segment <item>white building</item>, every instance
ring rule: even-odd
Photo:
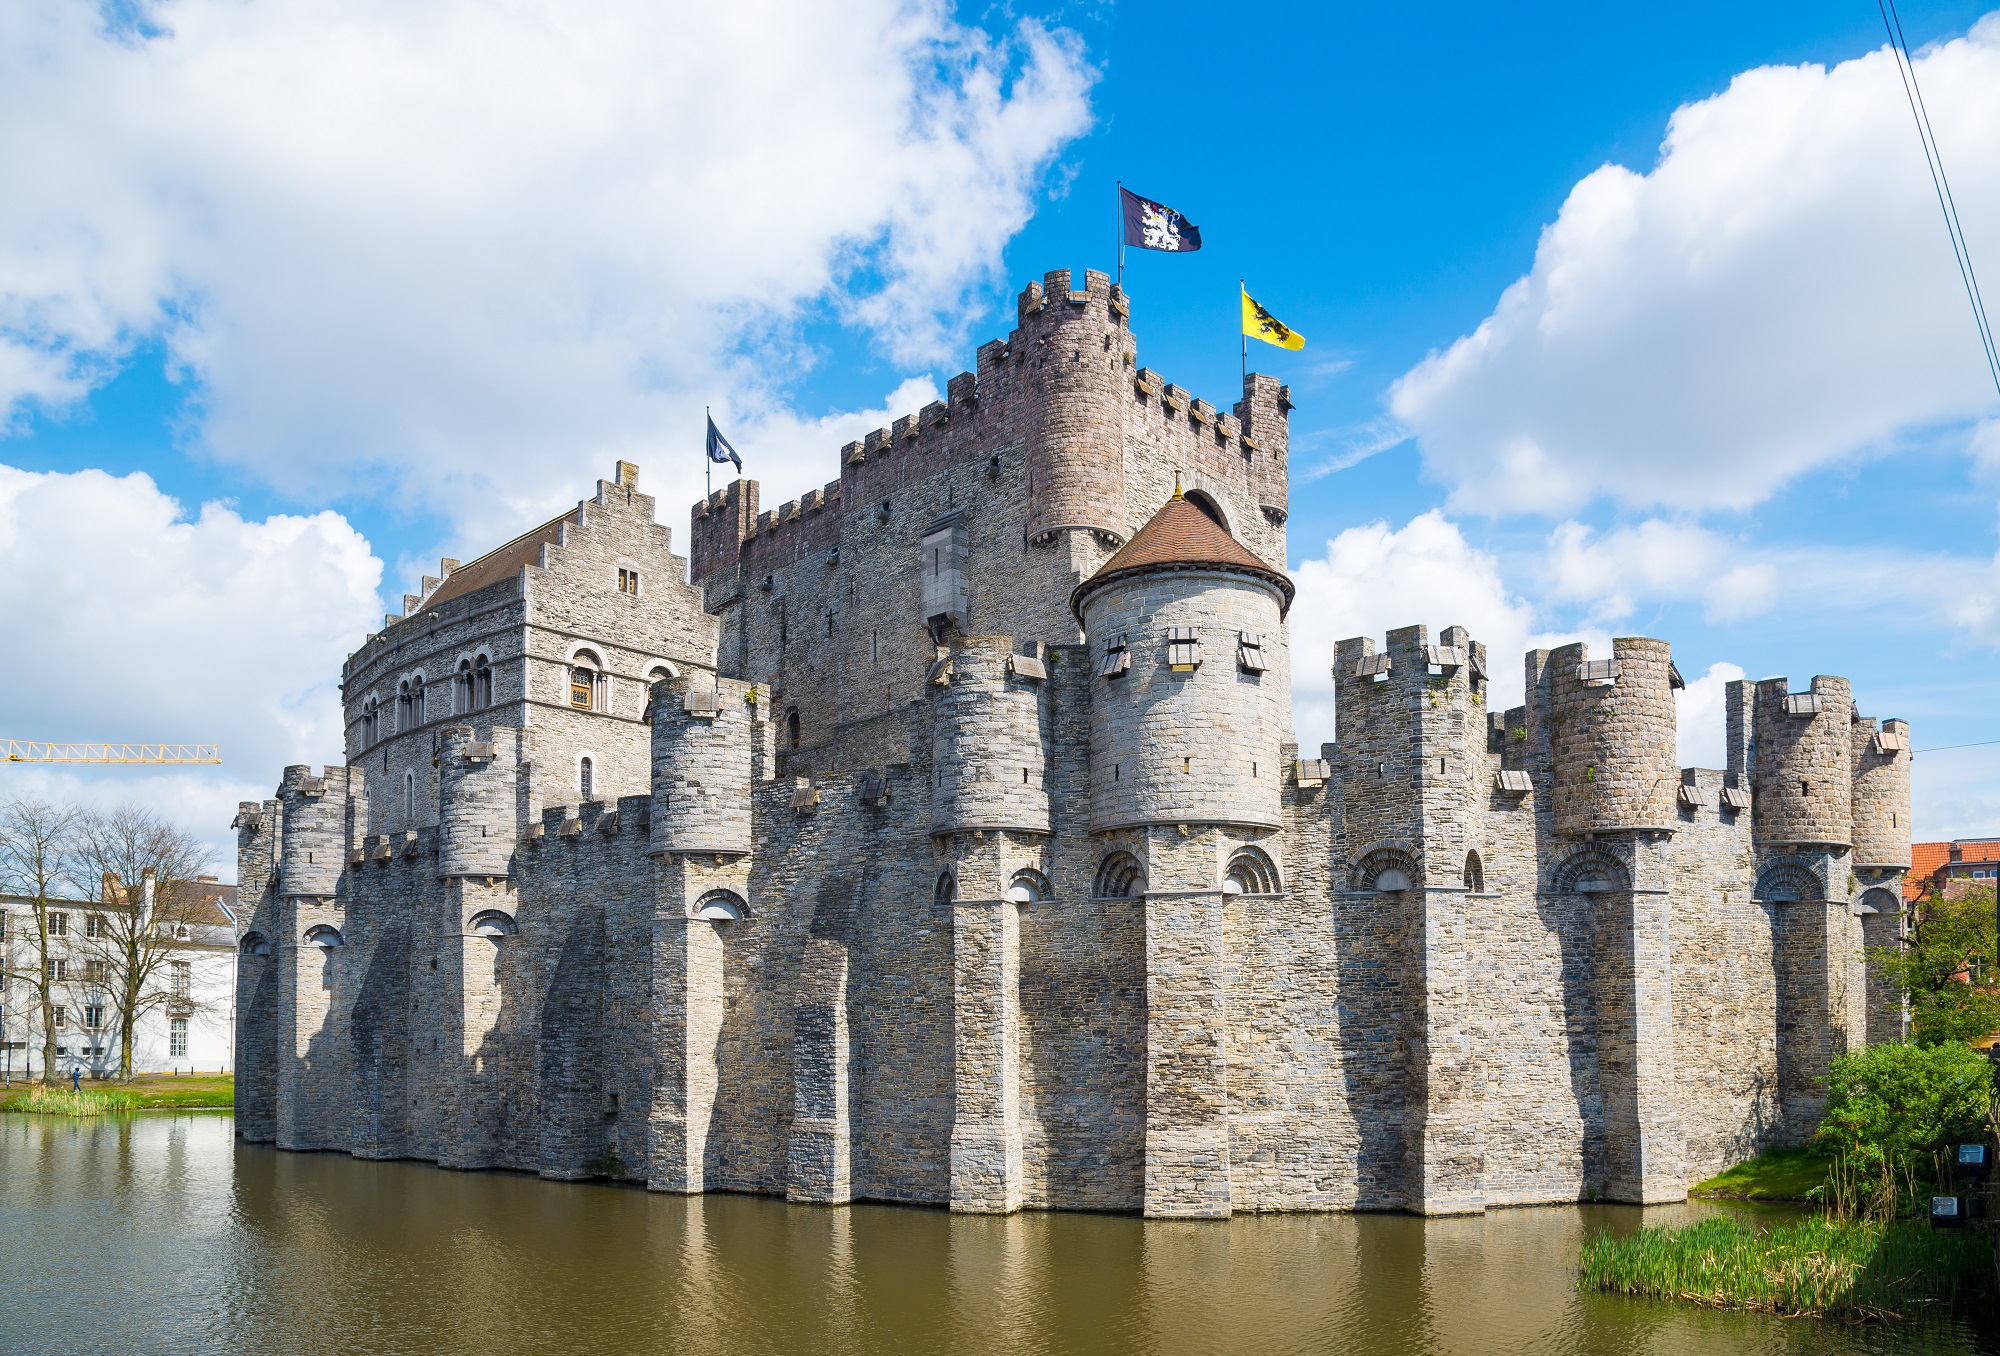
[[[201,899],[175,927],[168,956],[155,979],[168,998],[145,1008],[134,1033],[133,1072],[216,1072],[233,1068],[234,960],[237,941],[236,888],[203,876]],[[108,915],[124,906],[73,900],[51,901],[47,917],[58,1076],[79,1069],[86,1078],[117,1074],[119,1014],[100,949]],[[36,962],[36,928],[32,902],[22,897],[0,895],[0,1066],[14,1078],[40,1074],[44,1048],[42,1014],[31,978]]]

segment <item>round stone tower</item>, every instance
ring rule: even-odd
[[[1850,684],[1842,677],[1816,676],[1808,692],[1792,694],[1784,677],[1757,683],[1753,713],[1753,841],[1759,849],[1810,845],[1843,847],[1851,845],[1854,801],[1854,759]]]
[[[1586,645],[1579,643],[1557,649],[1550,658],[1554,726],[1553,755],[1556,831],[1563,836],[1674,828],[1677,822],[1675,798],[1679,779],[1676,752],[1676,713],[1672,695],[1671,650],[1667,642],[1649,638],[1615,637],[1611,659],[1590,661]]]
[[[1045,709],[1039,656],[1014,657],[1010,638],[968,638],[952,656],[949,680],[933,695],[933,776],[931,821],[933,833],[1004,829],[1047,834],[1051,830],[1045,779],[1046,748]]]
[[[438,870],[440,877],[468,876],[507,877],[517,833],[517,763],[511,729],[494,732],[510,738],[479,740],[472,725],[456,725],[443,728],[438,737],[439,789],[439,837]]]
[[[1087,271],[1083,290],[1072,292],[1070,270],[1048,272],[1043,284],[1030,284],[1018,299],[1019,326],[1009,340],[1009,365],[1022,383],[1028,487],[1027,534],[1036,542],[1068,529],[1087,529],[1121,543],[1125,534],[1123,409],[1130,377],[1126,364],[1131,341],[1124,317],[1125,302],[1104,273]]]
[[[1911,766],[1908,722],[1896,718],[1882,722],[1879,732],[1873,719],[1862,719],[1850,725],[1853,762],[1851,821],[1854,866],[1908,869],[1911,864],[1910,804]]]
[[[1140,825],[1211,823],[1277,828],[1281,822],[1280,745],[1291,737],[1288,657],[1282,627],[1294,590],[1285,574],[1263,562],[1178,492],[1100,571],[1077,588],[1071,601],[1090,646],[1090,826],[1093,833]]]
[[[279,881],[280,894],[290,897],[334,898],[345,864],[348,767],[327,767],[316,778],[307,764],[286,767],[278,794],[283,805]]]
[[[752,685],[695,671],[684,677],[660,681],[651,688],[652,734],[652,805],[649,850],[655,854],[678,852],[745,854],[752,849],[751,785],[753,772],[752,707],[746,699]]]

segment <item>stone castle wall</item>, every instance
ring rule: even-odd
[[[1730,686],[1726,768],[1677,769],[1669,647],[1622,637],[1596,668],[1582,647],[1527,655],[1524,704],[1490,711],[1487,649],[1461,627],[1341,641],[1335,666],[1338,738],[1304,761],[1292,743],[1288,627],[1277,591],[1248,573],[1190,568],[1122,577],[1070,599],[1180,484],[1255,553],[1284,564],[1286,390],[1256,375],[1228,414],[1138,368],[1127,299],[1101,275],[1056,272],[1021,294],[1018,325],[933,405],[843,450],[840,481],[771,511],[739,481],[695,507],[687,584],[627,466],[511,569],[474,561],[480,587],[452,596],[447,569],[348,662],[348,764],[287,770],[276,799],[238,813],[239,875],[252,918],[239,974],[239,1130],[284,1146],[835,1203],[874,1198],[985,1212],[1064,1207],[1196,1218],[1277,1209],[1402,1209],[1431,1215],[1581,1198],[1659,1202],[1762,1145],[1805,1133],[1831,1056],[1898,1031],[1899,1007],[1860,957],[1901,915],[1877,910],[1906,867],[1908,758],[1906,725],[1854,723],[1844,682],[1815,679],[1821,710],[1794,714],[1784,682]],[[361,740],[365,700],[477,651],[494,669],[494,703]],[[591,710],[567,702],[579,648],[607,675]],[[1172,670],[1170,630],[1193,631],[1200,665]],[[1123,635],[1131,666],[1106,674],[1109,642]],[[1261,673],[1238,652],[1245,632],[1261,640]]]

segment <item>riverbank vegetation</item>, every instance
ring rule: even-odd
[[[1689,1195],[1698,1198],[1777,1202],[1804,1202],[1817,1200],[1827,1181],[1833,1159],[1814,1147],[1789,1148],[1774,1147],[1692,1187]]]
[[[1989,1295],[1993,1244],[1985,1233],[1932,1230],[1925,1220],[1844,1219],[1819,1214],[1765,1228],[1717,1215],[1677,1229],[1648,1228],[1622,1240],[1600,1234],[1587,1242],[1582,1253],[1582,1283],[1591,1288],[1784,1315],[1876,1319],[1914,1316],[1920,1309],[1972,1300]]]
[[[1803,1198],[1817,1203],[1816,1213],[1768,1226],[1719,1215],[1677,1228],[1646,1228],[1629,1237],[1593,1236],[1582,1250],[1580,1283],[1588,1288],[1778,1314],[1863,1319],[1910,1317],[1938,1306],[1991,1305],[1994,1299],[1994,1238],[1985,1228],[1933,1230],[1928,1219],[1928,1196],[1952,1181],[1948,1146],[1987,1139],[2000,1123],[1994,1103],[1994,1069],[1979,1052],[1954,1040],[1919,1045],[1882,1045],[1831,1061],[1827,1110],[1810,1147],[1772,1151],[1704,1182],[1693,1194],[1754,1199]]]
[[[0,1094],[0,1112],[22,1112],[83,1117],[146,1110],[230,1109],[233,1105],[233,1075],[196,1076],[144,1075],[105,1088],[87,1087],[75,1093],[65,1084],[29,1084]]]

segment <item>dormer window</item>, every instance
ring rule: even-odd
[[[640,575],[637,570],[620,567],[618,571],[618,588],[621,593],[636,597],[639,592]]]

